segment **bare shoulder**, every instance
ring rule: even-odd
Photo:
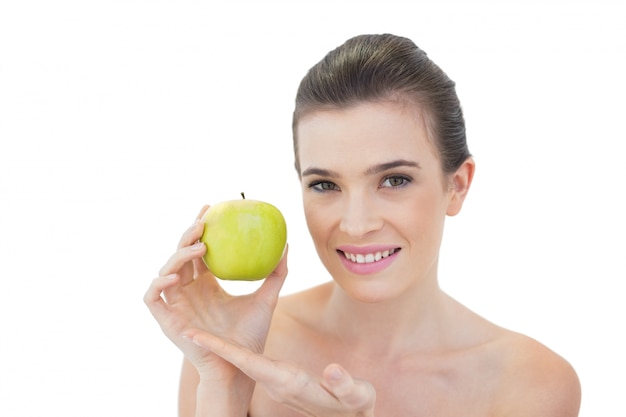
[[[503,373],[498,397],[502,415],[513,416],[520,416],[537,415],[559,417],[577,417],[579,412],[581,392],[580,382],[574,369],[568,361],[541,343],[531,338],[521,334],[507,331],[498,341],[498,351],[502,352],[503,358]]]
[[[266,352],[270,357],[274,357],[303,362],[312,360],[307,355],[312,355],[310,349],[321,349],[324,344],[323,331],[320,327],[319,317],[330,291],[330,285],[324,284],[296,293],[281,297],[275,309],[266,345]]]
[[[303,323],[309,322],[314,323],[319,315],[320,310],[328,298],[332,290],[332,283],[326,283],[295,293],[284,296],[280,298],[274,314],[274,320],[279,320],[287,318]]]

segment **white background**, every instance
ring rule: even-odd
[[[290,127],[294,93],[305,71],[331,49],[355,34],[388,32],[411,37],[456,81],[466,115],[470,148],[479,164],[474,185],[462,214],[449,220],[441,258],[441,286],[456,298],[496,323],[533,336],[566,357],[577,369],[584,389],[581,416],[624,416],[625,316],[622,287],[625,277],[624,116],[626,39],[624,2],[592,1],[390,2],[317,2],[85,1],[2,1],[0,11],[0,416],[62,415],[67,416],[174,416],[181,354],[162,334],[142,302],[143,293],[203,204],[236,198],[244,190],[249,198],[271,201],[283,211],[289,225],[290,273],[284,291],[289,293],[328,280],[315,254],[302,217],[299,186],[293,167]],[[245,284],[231,291],[250,291],[253,284]]]

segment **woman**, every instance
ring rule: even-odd
[[[287,273],[287,255],[255,293],[238,297],[227,295],[200,260],[206,249],[198,240],[204,228],[198,219],[184,234],[177,249],[145,295],[146,303],[168,337],[182,350],[185,356],[180,385],[180,415],[276,417],[303,416],[577,416],[581,391],[576,373],[565,360],[535,340],[500,327],[475,314],[443,292],[438,285],[437,266],[445,218],[460,212],[476,169],[466,143],[463,116],[453,83],[411,40],[391,35],[357,36],[330,53],[309,71],[299,87],[293,121],[295,164],[302,186],[305,217],[320,258],[334,281],[279,299],[279,292]]]

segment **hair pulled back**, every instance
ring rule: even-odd
[[[321,61],[311,68],[302,80],[297,92],[293,117],[293,135],[296,169],[300,174],[297,140],[297,123],[304,115],[320,110],[349,107],[364,102],[375,102],[389,100],[406,101],[417,104],[424,113],[428,134],[439,154],[444,174],[454,173],[471,154],[467,146],[464,117],[455,88],[455,83],[419,48],[408,38],[387,34],[374,35],[360,35],[352,38],[326,55]]]

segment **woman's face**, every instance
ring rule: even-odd
[[[416,107],[389,103],[363,103],[346,109],[317,111],[303,117],[298,124],[298,145],[304,208],[308,226],[320,258],[337,283],[353,297],[369,303],[389,299],[423,285],[436,285],[437,263],[445,216],[457,214],[471,179],[474,163],[470,160],[456,174],[444,179],[437,152],[428,138],[421,113]],[[468,172],[464,185],[463,172]]]

